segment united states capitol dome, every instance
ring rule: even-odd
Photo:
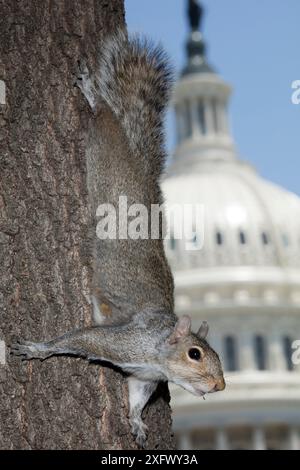
[[[227,106],[231,91],[231,87],[218,76],[207,62],[204,42],[200,31],[192,30],[187,45],[188,62],[174,90],[173,101],[176,116],[177,134],[177,145],[163,185],[164,194],[168,206],[175,204],[194,204],[201,205],[203,209],[203,220],[199,231],[193,235],[195,249],[186,250],[185,240],[176,239],[176,225],[181,223],[178,218],[169,224],[170,238],[166,244],[167,253],[175,272],[178,287],[184,282],[206,285],[210,283],[223,282],[227,285],[240,284],[248,284],[247,291],[251,290],[251,285],[259,283],[265,286],[264,297],[271,299],[279,295],[272,289],[279,284],[290,300],[300,302],[300,197],[260,177],[252,166],[239,158],[228,127]],[[184,223],[192,222],[185,219]]]
[[[177,129],[177,144],[163,184],[163,190],[167,206],[169,236],[166,240],[166,251],[174,273],[176,314],[190,314],[195,332],[204,319],[210,324],[209,342],[219,354],[225,372],[226,388],[222,393],[212,394],[203,402],[179,388],[170,387],[174,412],[174,429],[181,449],[300,449],[300,362],[295,360],[293,351],[300,343],[300,199],[294,194],[262,178],[251,165],[238,156],[228,125],[227,107],[231,89],[207,62],[202,34],[199,30],[202,8],[197,0],[189,0],[188,9],[191,29],[187,44],[187,64],[176,84],[173,97]]]

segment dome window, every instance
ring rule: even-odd
[[[292,359],[292,352],[293,354],[292,345],[292,341],[290,337],[288,336],[284,336],[282,339],[283,350],[286,366],[287,370],[291,371],[294,369]]]
[[[255,360],[257,367],[258,370],[266,370],[267,366],[267,361],[266,346],[265,339],[264,337],[260,335],[256,335],[254,338],[254,348]]]
[[[200,250],[203,246],[203,241],[199,235],[199,234],[196,233],[194,229],[193,230],[193,234],[191,234],[190,238],[185,238],[185,243],[187,251],[188,250]]]
[[[290,242],[288,235],[285,233],[283,233],[282,236],[282,242],[285,247],[289,246]]]
[[[216,242],[218,246],[219,244],[219,246],[223,244],[224,243],[223,234],[219,231],[217,231],[216,234]]]
[[[246,239],[246,235],[244,231],[240,231],[239,234],[239,240],[241,245],[245,245],[247,241]]]
[[[225,361],[226,369],[229,371],[237,371],[238,369],[238,362],[237,345],[236,338],[233,336],[227,336],[224,338],[225,354]]]
[[[188,100],[187,102],[186,100],[184,109],[185,119],[185,137],[187,138],[191,136],[192,134],[192,130],[191,113],[190,106]]]
[[[177,130],[177,143],[180,144],[184,137],[184,126],[183,117],[181,111],[181,110],[177,104],[175,107],[176,122]]]
[[[262,232],[261,236],[262,240],[262,242],[264,245],[268,245],[270,242],[268,234],[266,232]]]

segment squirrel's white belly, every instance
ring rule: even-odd
[[[128,373],[133,375],[138,378],[142,380],[166,381],[167,379],[166,375],[159,368],[146,363],[119,363],[118,366]]]

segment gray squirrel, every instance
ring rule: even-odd
[[[54,355],[72,355],[111,364],[123,370],[128,376],[129,400],[129,417],[133,434],[138,444],[143,446],[147,437],[147,429],[142,419],[142,411],[156,388],[159,381],[173,382],[199,397],[212,392],[223,390],[225,386],[221,363],[217,354],[207,343],[208,324],[204,321],[197,333],[191,332],[191,318],[185,315],[177,319],[174,313],[173,278],[164,252],[163,237],[143,239],[100,239],[95,236],[94,260],[94,273],[92,296],[96,326],[75,330],[48,342],[36,342],[22,341],[11,346],[11,352],[26,359],[38,358],[42,360]],[[163,200],[159,184],[165,160],[163,124],[163,114],[169,97],[172,78],[171,68],[163,51],[142,38],[129,38],[125,29],[119,29],[103,43],[98,59],[95,73],[91,74],[84,62],[79,62],[79,75],[77,84],[90,105],[92,112],[87,145],[88,187],[91,194],[91,209],[94,215],[99,204],[109,203],[117,207],[119,195],[126,195],[130,204],[136,202],[144,205],[150,210],[151,204],[161,204]],[[99,154],[99,140],[109,159],[104,161]]]

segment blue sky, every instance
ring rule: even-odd
[[[295,80],[300,80],[300,0],[202,0],[205,11],[203,30],[207,45],[209,61],[223,78],[233,86],[233,94],[230,107],[230,118],[232,131],[241,157],[251,162],[263,176],[300,195],[300,106],[291,103],[291,83]],[[184,43],[187,33],[186,0],[125,0],[126,10],[126,18],[129,31],[145,33],[157,41],[161,41],[179,72],[184,62]],[[174,147],[174,130],[173,119],[169,117],[167,124],[168,148]]]

